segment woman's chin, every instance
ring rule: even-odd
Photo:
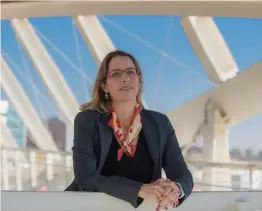
[[[126,93],[121,93],[116,97],[115,98],[116,101],[131,101],[136,100],[136,95],[134,93],[128,92],[124,92]]]
[[[131,96],[125,95],[127,96],[122,96],[115,99],[117,101],[123,101],[121,102],[126,101],[136,101],[136,96]]]

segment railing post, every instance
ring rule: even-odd
[[[251,189],[253,189],[253,170],[251,166],[249,169],[249,178],[250,182],[249,180],[250,188]]]
[[[1,171],[3,176],[3,182],[4,190],[8,190],[10,189],[9,182],[9,172],[7,156],[7,151],[5,149],[1,149],[2,163]]]
[[[71,156],[67,154],[65,156],[65,165],[66,169],[65,167],[66,173],[66,185],[68,185],[70,181],[69,180],[69,175],[68,174],[71,169]]]
[[[31,170],[30,174],[31,172],[31,183],[32,187],[36,187],[37,185],[37,174],[36,159],[36,152],[34,151],[30,151],[30,158]]]
[[[20,150],[16,150],[15,153],[15,158],[16,174],[16,183],[17,191],[21,191],[22,189],[22,178],[21,163],[20,159],[21,157],[21,152]]]
[[[54,177],[53,161],[53,155],[51,153],[47,153],[46,156],[46,171],[47,169],[46,174],[48,184],[49,186],[49,181],[53,179]]]

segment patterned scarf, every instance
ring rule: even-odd
[[[127,134],[124,134],[123,130],[117,117],[115,111],[113,107],[111,107],[111,111],[112,117],[109,122],[108,124],[113,130],[115,136],[119,143],[121,147],[118,151],[117,154],[117,159],[119,162],[125,152],[125,154],[130,157],[134,156],[136,150],[136,146],[132,145],[133,140],[138,136],[142,128],[142,122],[141,118],[140,113],[143,108],[138,104],[136,104],[136,107],[133,115],[131,121]]]

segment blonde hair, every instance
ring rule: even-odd
[[[108,67],[112,59],[119,56],[126,56],[130,58],[134,64],[137,69],[140,70],[139,79],[140,83],[140,87],[139,92],[137,96],[137,103],[144,107],[143,105],[142,98],[143,77],[141,69],[139,64],[135,58],[130,54],[126,52],[118,50],[116,50],[106,55],[101,64],[94,84],[92,92],[92,98],[90,102],[85,103],[80,106],[80,110],[96,110],[100,112],[105,114],[109,114],[110,112],[110,98],[106,99],[105,97],[105,93],[102,87],[106,82]]]

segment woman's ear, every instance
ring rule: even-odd
[[[105,93],[108,93],[108,89],[106,85],[107,84],[101,83],[100,85],[102,89]]]

